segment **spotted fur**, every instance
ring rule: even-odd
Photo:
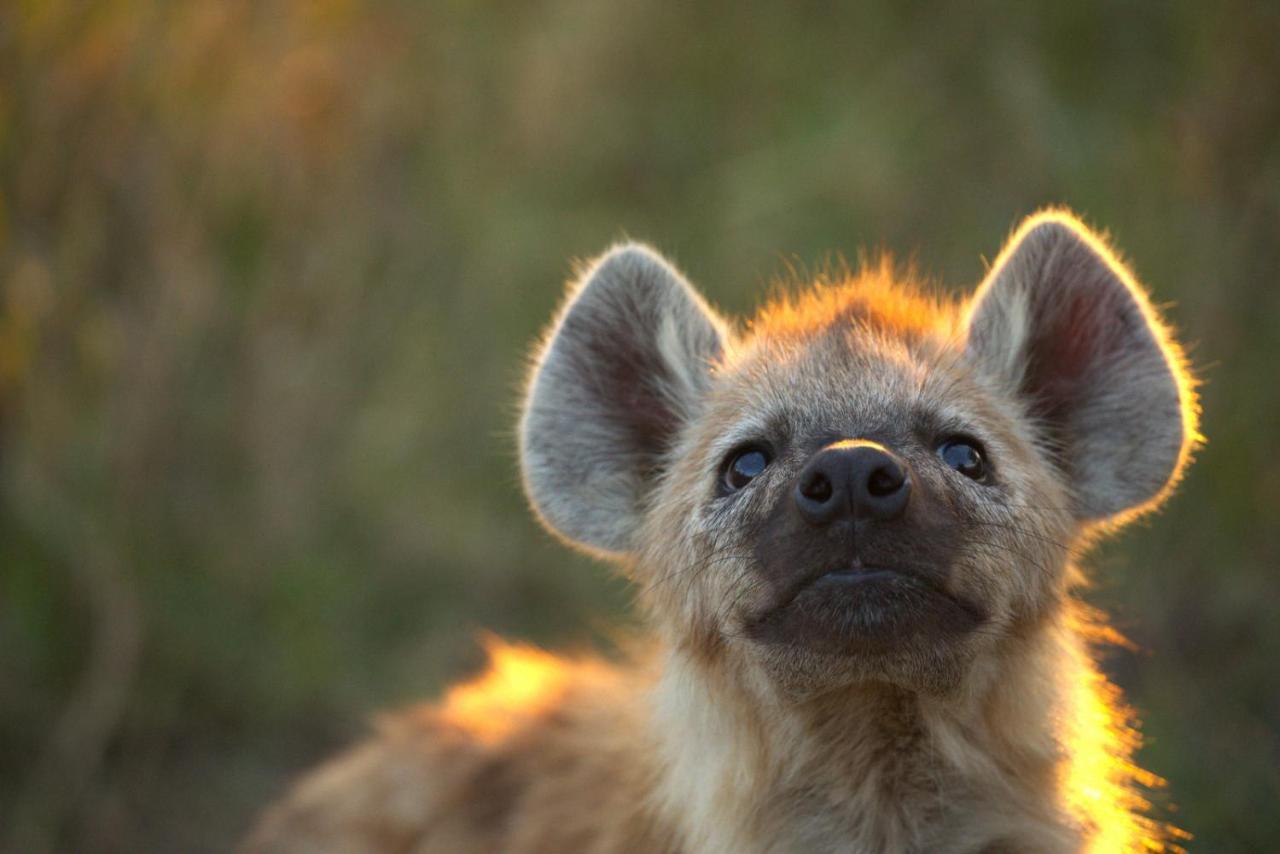
[[[1124,706],[1093,663],[1093,645],[1109,636],[1102,620],[1076,600],[1078,552],[1098,533],[1161,503],[1178,479],[1196,440],[1196,404],[1183,357],[1135,280],[1102,240],[1065,212],[1046,212],[1019,227],[972,299],[960,304],[926,297],[886,265],[827,282],[767,306],[739,332],[713,312],[668,263],[640,245],[614,248],[584,271],[536,358],[520,430],[524,481],[536,514],[563,539],[617,562],[633,581],[653,634],[627,665],[564,659],[495,642],[491,671],[435,704],[398,717],[370,742],[309,776],[266,813],[245,845],[245,851],[654,852],[1049,852],[1162,850],[1179,833],[1147,817],[1141,789],[1159,782],[1131,761],[1137,741]],[[911,473],[911,503],[903,519],[833,537],[797,523],[790,498],[799,470],[825,446],[855,437],[892,449]],[[822,575],[824,561],[846,549],[911,568],[910,578],[877,594],[801,605],[794,574]],[[968,481],[939,462],[937,442],[958,433],[980,442],[994,471],[986,482]],[[772,461],[746,488],[725,492],[720,478],[736,447],[767,445]],[[795,628],[772,637],[758,628],[783,609],[804,607]],[[965,603],[967,617],[947,626],[941,603]]]

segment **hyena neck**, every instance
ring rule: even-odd
[[[672,650],[656,689],[653,719],[664,762],[659,805],[682,831],[689,850],[750,852],[763,850],[978,851],[1002,844],[1021,850],[1079,850],[1077,824],[1064,813],[1059,782],[1065,774],[1061,734],[1054,729],[1070,700],[1059,689],[1066,674],[1088,681],[1088,663],[1072,633],[1054,627],[1017,644],[1015,650],[975,674],[963,696],[931,698],[884,684],[859,685],[798,705],[767,698],[721,666]]]

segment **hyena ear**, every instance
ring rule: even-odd
[[[1196,405],[1181,352],[1161,324],[1141,287],[1101,240],[1070,215],[1053,211],[1028,218],[1009,241],[970,306],[967,347],[970,355],[1024,399],[1040,430],[1041,439],[1073,487],[1076,516],[1082,520],[1101,520],[1155,506],[1179,476],[1195,438]]]
[[[728,335],[725,325],[672,266],[647,247],[632,244],[614,248],[592,263],[574,286],[536,359],[520,427],[521,462],[526,491],[536,512],[550,529],[588,549],[614,555],[629,552],[644,500],[679,429],[698,407],[709,385],[711,367],[720,357]]]

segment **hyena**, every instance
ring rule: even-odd
[[[1103,240],[1066,212],[1048,210],[1018,227],[971,298],[959,303],[931,296],[883,263],[776,299],[740,328],[723,320],[666,260],[642,245],[617,246],[584,269],[536,356],[518,432],[524,485],[540,521],[565,541],[618,564],[631,580],[653,631],[625,666],[491,643],[491,671],[433,705],[389,718],[374,739],[309,776],[264,816],[244,847],[249,851],[594,852],[1043,852],[1165,850],[1180,833],[1148,818],[1141,791],[1160,781],[1133,764],[1136,735],[1116,692],[1094,665],[1093,649],[1110,634],[1101,618],[1075,596],[1084,579],[1075,562],[1085,544],[1161,504],[1177,481],[1197,440],[1194,388],[1181,351],[1138,283]]]

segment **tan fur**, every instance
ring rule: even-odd
[[[565,659],[492,640],[490,671],[435,704],[389,719],[371,741],[313,773],[266,813],[244,845],[244,851],[565,852],[1049,852],[1162,850],[1178,833],[1146,818],[1138,788],[1159,783],[1131,763],[1137,740],[1123,705],[1093,664],[1092,645],[1110,638],[1103,622],[1071,594],[1082,579],[1072,560],[1103,523],[1154,505],[1180,473],[1195,435],[1194,402],[1181,357],[1133,281],[1117,264],[1171,372],[1178,399],[1176,446],[1155,456],[1142,493],[1118,495],[1054,466],[1035,400],[1019,396],[1026,363],[990,343],[1003,335],[1029,339],[1022,281],[1004,304],[955,305],[922,297],[884,266],[770,305],[737,337],[693,295],[671,267],[652,267],[644,250],[623,250],[623,265],[604,259],[589,271],[540,358],[525,424],[526,477],[557,468],[561,455],[594,454],[598,470],[586,493],[567,492],[562,481],[529,485],[540,515],[582,546],[615,556],[635,583],[654,635],[627,665]],[[753,487],[732,501],[708,498],[726,452],[763,433],[873,435],[921,417],[972,426],[999,465],[1000,496],[952,482],[925,447],[903,449],[920,487],[964,505],[976,539],[960,548],[947,582],[953,592],[984,603],[982,629],[939,648],[895,649],[876,656],[834,657],[802,648],[761,646],[744,635],[748,619],[769,597],[749,547],[807,452],[787,445]],[[670,399],[675,427],[662,450],[592,445],[628,441],[608,385],[588,375],[607,358],[614,289],[629,287],[621,271],[660,282],[651,302],[628,308],[616,334],[639,336],[617,347],[664,383],[646,406]],[[1017,249],[1034,222],[1016,236],[979,296],[999,288],[999,276],[1039,267],[1041,248]],[[1091,422],[1080,440],[1118,455],[1132,428]],[[584,387],[597,423],[574,435],[571,416]],[[1062,213],[1047,218],[1063,239],[1096,238]],[[998,318],[976,355],[975,314]],[[579,500],[595,502],[587,523],[571,521]],[[1141,383],[1154,383],[1151,357],[1142,366]],[[1115,517],[1089,515],[1099,505]],[[561,434],[540,431],[540,418]]]

